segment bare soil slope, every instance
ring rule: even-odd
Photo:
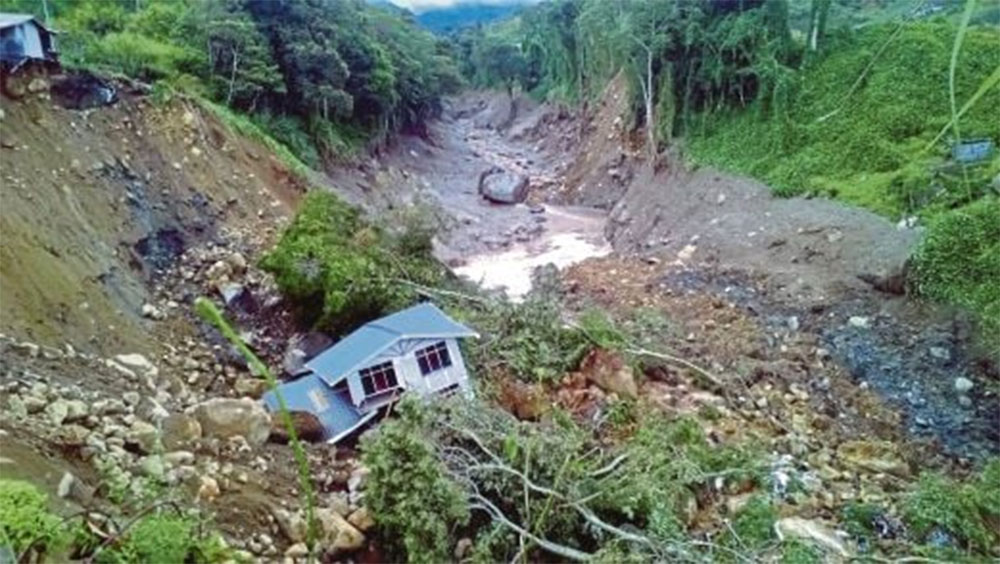
[[[263,146],[231,133],[226,126],[194,105],[177,101],[157,107],[149,99],[126,96],[114,106],[82,111],[59,108],[42,95],[24,102],[3,101],[4,118],[0,124],[2,184],[0,279],[4,292],[0,305],[0,330],[21,338],[59,345],[66,341],[83,350],[122,351],[124,347],[147,350],[155,338],[150,335],[151,322],[142,318],[142,307],[149,299],[149,284],[193,243],[214,239],[222,226],[258,224],[273,233],[276,217],[286,215],[303,188]]]

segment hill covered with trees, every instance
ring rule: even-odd
[[[391,6],[371,5],[360,0],[328,2],[249,0],[226,2],[134,2],[130,0],[49,1],[46,5],[32,0],[5,1],[4,11],[36,13],[42,19],[46,7],[60,36],[64,64],[117,72],[144,81],[199,94],[246,115],[289,148],[301,159],[312,166],[343,155],[362,144],[383,141],[391,131],[419,130],[424,119],[438,111],[441,95],[456,91],[462,82],[446,44],[416,24],[408,13]]]

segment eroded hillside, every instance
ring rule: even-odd
[[[153,303],[158,277],[193,246],[210,242],[227,245],[224,229],[237,229],[256,234],[261,245],[270,240],[305,188],[266,147],[235,134],[208,111],[181,100],[156,105],[149,98],[126,95],[114,106],[82,111],[64,109],[44,96],[19,103],[5,103],[2,127],[3,191],[2,311],[0,325],[5,333],[57,346],[68,343],[81,350],[107,353],[134,350],[149,351],[156,341],[154,321],[143,306]],[[168,318],[182,316],[183,296],[161,312]]]

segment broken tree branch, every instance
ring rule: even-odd
[[[648,356],[656,358],[682,366],[693,371],[712,385],[719,389],[724,389],[725,387],[720,379],[706,370],[689,361],[679,357],[642,348],[626,348],[624,352],[639,356]]]

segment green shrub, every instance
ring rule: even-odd
[[[982,321],[987,339],[1000,339],[1000,250],[1000,201],[995,197],[987,197],[979,201],[945,213],[931,222],[926,235],[914,257],[914,269],[916,288],[921,295],[962,306],[976,313]]]
[[[198,58],[189,49],[130,32],[118,32],[105,35],[87,47],[87,61],[130,76],[151,81],[175,75],[196,65]]]
[[[965,546],[983,553],[988,552],[1000,539],[1000,534],[994,525],[1000,517],[1000,459],[991,460],[979,475],[963,484],[934,474],[924,474],[914,490],[907,498],[904,505],[904,519],[918,543],[925,541],[932,531],[939,529],[951,535]]]
[[[117,564],[147,562],[186,562],[197,544],[196,524],[192,519],[166,514],[157,514],[144,517],[129,530],[123,542],[109,549],[103,550],[96,555],[97,562],[104,564]]]
[[[376,517],[377,526],[384,544],[396,561],[404,559],[409,562],[443,562],[449,560],[454,540],[454,527],[467,522],[469,514],[465,499],[458,487],[446,477],[423,430],[427,423],[425,413],[414,403],[404,401],[398,408],[399,419],[382,423],[374,433],[362,438],[362,461],[370,471],[365,492],[366,503]]]
[[[786,541],[781,548],[781,564],[818,564],[824,561],[822,554],[815,546],[799,541]]]
[[[767,497],[763,495],[754,495],[736,515],[732,525],[735,538],[729,537],[728,542],[734,546],[738,546],[754,550],[762,549],[775,539],[774,524],[777,519],[777,510]]]
[[[584,354],[593,346],[584,332],[566,326],[562,320],[562,309],[558,302],[547,297],[531,295],[524,302],[517,304],[506,302],[492,302],[481,308],[471,309],[451,309],[456,316],[468,322],[480,331],[482,338],[469,345],[469,363],[484,373],[490,369],[497,368],[523,380],[534,382],[554,382],[578,365]]]
[[[68,539],[60,527],[61,521],[59,517],[48,511],[45,495],[28,482],[0,479],[0,546],[9,546],[17,556],[33,545],[35,551],[42,554],[60,549]]]
[[[388,311],[411,303],[416,298],[411,288],[399,281],[404,278],[416,283],[435,283],[440,276],[441,268],[428,254],[408,255],[396,246],[386,232],[362,220],[359,210],[344,203],[330,192],[314,191],[305,198],[295,219],[283,234],[276,248],[263,259],[262,267],[274,275],[280,289],[302,313],[319,326],[338,332],[345,332]]]
[[[622,464],[619,478],[607,486],[614,494],[600,499],[600,508],[624,516],[628,521],[645,527],[651,536],[665,541],[678,539],[684,534],[686,525],[682,516],[685,507],[699,489],[710,485],[716,472],[724,475],[726,483],[757,482],[762,464],[758,451],[751,447],[712,446],[697,421],[687,418],[670,420],[660,415],[651,415],[641,420],[634,436],[623,446],[629,458]]]

